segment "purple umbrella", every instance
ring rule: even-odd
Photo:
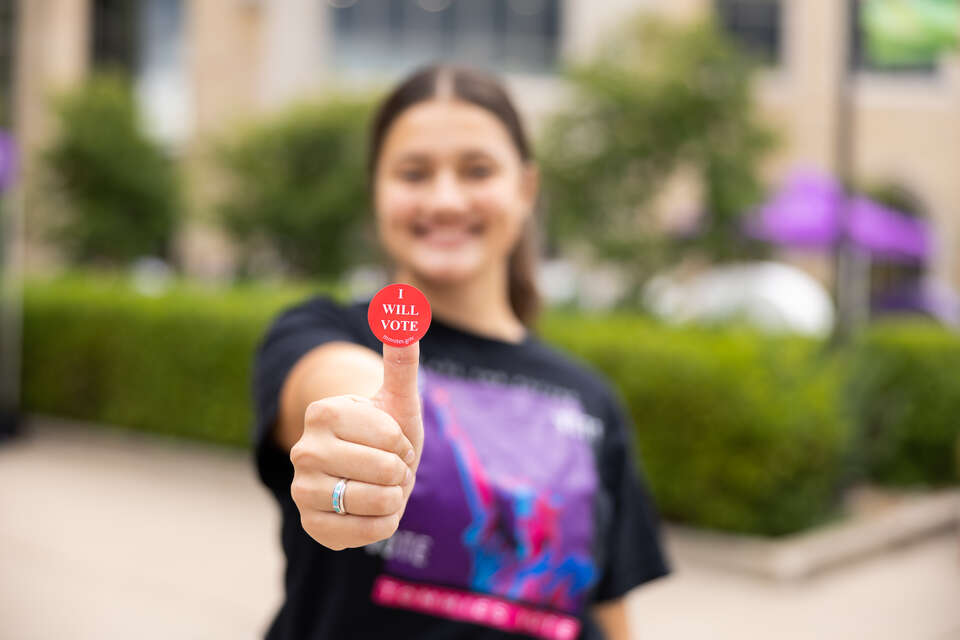
[[[16,175],[16,147],[13,138],[0,130],[0,193],[12,185]]]
[[[760,207],[756,213],[747,219],[746,230],[751,236],[771,242],[794,247],[831,248],[840,240],[842,228],[842,218],[846,220],[846,229],[854,244],[870,252],[874,257],[897,261],[924,261],[930,254],[930,235],[928,224],[885,207],[861,196],[846,200],[840,184],[832,177],[810,171],[798,171],[791,175],[770,202]],[[846,211],[840,209],[846,203]]]

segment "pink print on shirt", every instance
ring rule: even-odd
[[[457,595],[458,620],[471,612],[478,602],[500,602],[494,609],[516,624],[530,626],[528,633],[545,638],[574,637],[579,630],[578,614],[598,574],[591,552],[594,534],[593,501],[597,485],[594,455],[589,442],[558,429],[558,425],[569,423],[571,414],[583,415],[578,401],[573,396],[548,394],[526,387],[460,378],[421,368],[420,377],[425,432],[423,453],[416,484],[397,532],[387,543],[385,575],[379,577],[373,596],[379,603],[407,608],[385,585],[412,585],[400,579],[418,581],[413,592]],[[545,615],[553,616],[549,632],[531,631]],[[424,597],[409,606],[427,613]],[[553,610],[538,612],[536,606]]]

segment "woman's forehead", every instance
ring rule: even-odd
[[[486,155],[498,156],[512,151],[513,143],[505,126],[497,116],[483,108],[464,101],[438,99],[416,104],[403,112],[391,126],[384,144],[383,153],[397,159],[401,157],[419,159],[450,155],[458,157]]]

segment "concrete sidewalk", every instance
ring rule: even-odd
[[[13,640],[211,638],[237,639],[261,637],[282,596],[277,510],[257,480],[248,453],[45,420],[33,420],[25,437],[0,447],[0,638]],[[877,556],[804,582],[783,584],[715,570],[674,554],[675,575],[637,590],[629,599],[634,636],[643,639],[804,639],[939,640],[960,639],[960,544],[954,532]]]

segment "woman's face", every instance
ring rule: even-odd
[[[380,240],[399,267],[426,281],[448,284],[469,280],[491,269],[503,269],[510,254],[535,203],[538,180],[536,168],[524,164],[504,124],[491,112],[467,102],[450,99],[434,99],[414,104],[394,120],[383,142],[375,180],[375,206]]]

